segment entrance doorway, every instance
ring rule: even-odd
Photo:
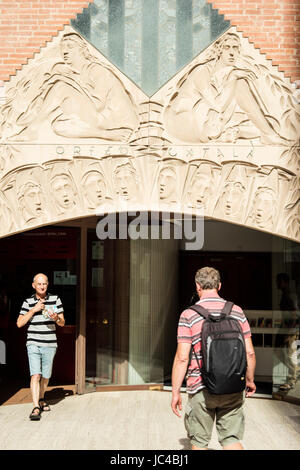
[[[77,286],[79,270],[78,256],[80,232],[78,228],[72,228],[46,227],[10,237],[0,241],[0,251],[1,263],[0,272],[1,298],[6,298],[6,307],[0,306],[0,334],[6,348],[6,364],[1,366],[1,387],[2,393],[1,402],[5,402],[12,394],[20,389],[29,387],[30,378],[26,348],[26,337],[27,327],[17,329],[16,322],[23,301],[34,293],[31,285],[35,274],[42,272],[48,276],[49,282],[48,292],[57,294],[62,300],[66,322],[64,327],[57,327],[58,350],[54,360],[53,374],[50,381],[51,386],[75,384],[75,357],[76,321],[78,306],[78,291]]]
[[[129,257],[130,240],[108,240],[102,241],[98,239],[95,229],[88,229],[87,236],[87,263],[86,286],[86,389],[94,389],[100,386],[113,386],[127,383],[128,369],[129,313],[129,272],[130,268]]]

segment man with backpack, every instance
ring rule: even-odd
[[[198,270],[195,277],[196,289],[200,300],[194,305],[183,311],[180,317],[178,327],[178,344],[172,371],[172,410],[179,418],[182,407],[180,389],[187,372],[187,386],[188,400],[185,412],[185,425],[193,450],[207,450],[215,418],[219,442],[224,450],[243,450],[241,442],[244,431],[244,420],[243,407],[245,396],[250,398],[255,392],[254,374],[256,361],[249,324],[241,308],[231,302],[227,302],[219,296],[218,292],[221,288],[220,275],[218,271],[211,267],[205,267]]]

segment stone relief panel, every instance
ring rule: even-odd
[[[218,142],[229,143],[254,140],[264,145],[288,146],[297,141],[300,136],[299,132],[300,116],[299,105],[293,98],[293,91],[283,79],[276,69],[263,61],[262,56],[250,48],[249,42],[234,32],[233,27],[203,53],[171,83],[166,97],[163,120],[166,131],[166,137],[180,142],[193,143],[201,143]],[[161,98],[161,92],[152,97],[156,99]]]
[[[299,199],[300,195],[299,106],[291,85],[252,45],[232,28],[153,96],[149,99],[143,92],[70,28],[66,28],[13,78],[7,88],[6,100],[1,108],[0,127],[0,236],[64,220],[116,211],[159,210],[173,212],[190,212],[270,232],[300,241],[299,218]]]
[[[120,73],[103,58],[100,53],[90,46],[80,35],[69,28],[69,32],[64,32],[47,50],[40,53],[41,57],[35,61],[33,65],[26,68],[26,74],[23,69],[7,92],[7,99],[1,110],[1,137],[12,142],[27,142],[38,141],[47,137],[53,139],[60,137],[70,139],[96,139],[102,141],[127,142],[139,126],[138,112],[137,105],[131,93],[132,84],[126,78],[124,83]],[[135,97],[139,93],[135,89]]]

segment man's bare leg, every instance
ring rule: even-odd
[[[39,398],[42,402],[42,406],[41,404],[42,407],[44,403],[42,400],[44,399],[45,392],[47,388],[49,380],[49,379],[43,377],[41,378],[40,387],[40,391]],[[50,407],[45,407],[44,411],[49,411],[50,409]]]
[[[35,374],[31,376],[30,386],[33,403],[33,407],[39,407],[40,387],[40,381],[41,377],[39,374]],[[32,413],[38,415],[39,414],[38,410],[36,410]]]

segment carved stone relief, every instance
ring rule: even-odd
[[[104,63],[92,53],[86,41],[77,33],[70,31],[61,37],[58,45],[52,48],[50,56],[47,60],[32,66],[26,75],[19,80],[15,86],[9,90],[6,104],[2,107],[1,135],[10,141],[17,142],[37,141],[50,132],[56,136],[73,139],[82,138],[93,138],[108,141],[115,141],[126,142],[139,125],[137,108],[129,90],[124,85],[110,65]]]
[[[260,171],[262,173],[256,179],[252,194],[250,197],[250,210],[245,224],[271,231],[276,230],[279,218],[284,206],[284,202],[286,198],[288,182],[296,176],[279,168],[264,168],[262,167]]]
[[[193,143],[206,143],[215,141],[227,143],[259,139],[261,144],[268,145],[290,145],[299,138],[299,125],[300,121],[299,106],[293,99],[292,91],[279,75],[246,53],[243,49],[239,35],[231,31],[226,33],[209,49],[206,57],[200,56],[171,88],[172,95],[166,104],[164,112],[164,122],[167,133],[178,141]]]
[[[75,175],[74,176],[77,182],[77,186],[81,189],[81,193],[82,205],[84,209],[89,210],[93,212],[100,206],[107,203],[112,204],[112,197],[111,190],[106,182],[109,179],[105,173],[105,167],[101,164],[97,158],[79,157],[75,157],[74,160],[75,165],[74,168]]]
[[[220,195],[216,204],[213,215],[217,218],[230,220],[233,221],[239,221],[244,220],[253,178],[257,169],[255,165],[239,162],[230,161],[223,163],[224,167],[223,174],[223,180],[220,186]]]
[[[206,215],[211,215],[212,209],[217,195],[215,188],[217,187],[221,172],[221,165],[220,165],[213,161],[204,160],[200,161],[192,161],[190,165],[189,172],[185,186],[185,194],[184,201],[187,206],[197,209],[203,209]]]
[[[273,233],[296,240],[300,239],[299,218],[300,119],[299,108],[292,85],[244,37],[232,29],[196,58],[150,98],[72,29],[68,27],[11,79],[0,115],[0,236],[47,224],[88,215],[127,210],[160,210],[172,212],[187,211]]]
[[[45,163],[45,167],[47,176],[47,180],[49,199],[51,202],[51,210],[52,216],[57,216],[70,217],[74,216],[79,208],[79,192],[74,179],[73,174],[74,169],[72,161],[62,160],[54,160]]]

